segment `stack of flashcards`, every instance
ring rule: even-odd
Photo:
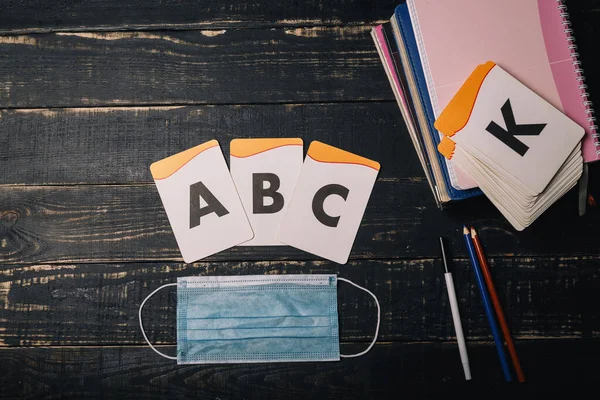
[[[517,230],[522,230],[528,226],[559,198],[575,185],[583,170],[583,161],[580,142],[585,130],[493,62],[478,65],[435,122],[435,126],[444,136],[438,147],[440,152],[467,173]]]
[[[230,174],[217,141],[210,141],[152,164],[150,169],[184,260],[189,263],[237,245],[269,246],[287,244],[339,263],[346,264],[379,170],[379,163],[316,141],[311,143],[305,160],[303,160],[303,141],[298,138],[277,139],[233,139],[230,146]]]

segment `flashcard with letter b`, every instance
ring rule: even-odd
[[[343,150],[327,145],[314,140],[310,146],[279,231],[279,241],[324,258],[343,264],[347,261],[380,168],[379,163]]]
[[[277,238],[279,227],[292,193],[303,163],[303,141],[299,138],[261,138],[259,139],[233,139],[230,144],[230,169],[232,177],[254,232],[254,238],[240,245],[283,245]]]
[[[248,220],[217,141],[212,140],[154,163],[149,167],[183,258],[186,263],[194,262],[253,238],[253,232]]]

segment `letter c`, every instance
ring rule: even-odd
[[[329,216],[324,210],[323,206],[326,198],[331,195],[338,195],[344,200],[346,200],[349,193],[349,189],[339,184],[330,184],[322,187],[314,195],[312,203],[312,210],[317,220],[326,226],[334,228],[337,227],[340,217],[341,216]]]

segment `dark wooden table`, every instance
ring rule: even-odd
[[[516,232],[484,197],[465,201],[441,212],[435,206],[369,33],[371,26],[390,18],[396,2],[360,0],[302,1],[89,0],[83,1],[3,0],[0,11],[0,398],[175,398],[186,396],[205,399],[406,398],[477,390],[479,382],[494,385],[494,393],[537,395],[593,385],[599,374],[600,209],[591,206],[584,217],[577,217],[576,192],[570,192],[524,232]],[[216,137],[227,155],[230,139],[240,137],[302,137],[307,144],[315,138],[382,162],[382,168],[347,266],[338,265],[290,248],[233,248],[194,264],[183,263],[148,169],[151,162]],[[334,272],[372,290],[382,302],[380,342],[364,357],[327,363],[288,363],[255,365],[179,366],[154,354],[145,344],[138,328],[137,311],[141,300],[154,289],[181,276]],[[528,381],[525,385],[505,384],[460,231],[463,222],[478,227]],[[567,2],[592,98],[600,100],[599,1]],[[339,290],[340,335],[344,352],[365,348],[372,336],[376,312],[370,298],[342,285]],[[474,377],[470,384],[464,384],[446,291],[437,237],[447,237]],[[163,293],[149,302],[145,315],[149,336],[167,353],[175,352],[175,291]],[[600,200],[600,168],[591,166],[591,189]]]

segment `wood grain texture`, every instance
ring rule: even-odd
[[[335,273],[369,289],[378,297],[382,311],[379,341],[453,340],[454,334],[441,261],[436,259],[400,261],[359,260],[342,266],[326,261],[300,262],[231,262],[184,264],[175,263],[3,266],[0,275],[0,320],[4,324],[0,334],[0,346],[101,345],[144,344],[138,324],[138,308],[144,298],[153,290],[163,284],[175,282],[178,277],[204,275],[224,275],[301,274]],[[595,310],[596,291],[600,284],[599,258],[491,258],[490,267],[514,338],[573,338],[600,339],[600,318]],[[473,272],[467,260],[457,259],[451,264],[465,335],[470,340],[492,340]],[[338,289],[338,303],[341,340],[370,342],[376,323],[375,306],[371,298],[347,284],[340,283]],[[176,336],[176,289],[164,289],[148,302],[143,314],[147,333],[153,342],[160,344],[174,344]]]
[[[282,103],[375,100],[394,100],[392,92],[369,32],[370,26],[332,27],[197,31],[118,32],[93,33],[89,32],[10,36],[0,37],[0,108],[15,107],[101,106],[108,105]]]
[[[326,2],[313,0],[299,2],[290,0],[278,1],[269,0],[255,1],[231,1],[213,0],[200,2],[192,0],[126,0],[116,1],[94,0],[88,1],[66,0],[50,4],[42,0],[4,0],[0,17],[0,33],[93,30],[125,29],[129,30],[211,28],[294,26],[312,26],[338,24],[364,24],[379,20],[389,19],[397,1],[389,0],[378,1],[370,0],[335,0]]]
[[[148,167],[153,162],[215,138],[219,140],[225,159],[229,161],[229,143],[233,138],[256,137],[301,137],[307,150],[310,141],[319,140],[378,161],[383,165],[379,177],[411,178],[424,176],[400,113],[395,102],[375,102],[371,103],[349,103],[225,106],[179,107],[143,107],[7,110],[0,111],[0,160],[12,168],[0,168],[0,184],[28,185],[93,183],[97,184],[153,182]]]
[[[134,104],[188,104],[344,101],[355,100],[394,100],[369,32],[372,24],[353,26],[244,29],[168,31],[59,32],[55,34],[0,36],[0,107],[35,107],[92,106]],[[588,76],[599,65],[593,56],[600,32],[595,26],[593,2],[571,2],[567,3],[573,18],[573,27],[578,37],[579,52]],[[26,8],[41,16],[36,7],[50,10],[55,7],[12,1],[5,7],[15,12],[0,13],[6,19],[27,19],[18,11]],[[57,9],[68,9],[76,19],[77,11],[87,6],[62,1]],[[182,10],[166,3],[155,11],[165,16]],[[95,6],[129,10],[126,4],[94,1]],[[339,7],[340,14],[357,15],[356,9],[350,3],[348,7]],[[88,9],[99,19],[105,15],[122,16],[119,12],[103,14],[93,11],[93,6]],[[599,86],[593,78],[588,83],[592,95]],[[131,12],[144,17],[137,6]],[[391,16],[393,6],[385,14]]]
[[[597,0],[563,0],[568,7],[570,26],[576,39],[577,50],[586,81],[585,82],[588,86],[591,101],[596,101],[596,109],[600,98],[600,78],[597,73],[600,69],[600,58],[596,56],[597,50],[597,44],[600,37],[600,27],[597,22],[600,15],[600,2]]]
[[[231,3],[216,1],[165,0],[77,1],[5,0],[0,7],[0,323],[0,398],[159,398],[362,399],[434,397],[484,393],[478,385],[464,385],[440,261],[437,237],[446,235],[475,382],[491,384],[497,396],[534,398],[566,392],[572,398],[594,384],[600,370],[595,358],[600,350],[600,317],[596,306],[600,277],[598,247],[600,209],[591,206],[583,219],[576,216],[576,194],[572,191],[524,232],[516,233],[485,197],[457,203],[442,212],[435,208],[368,31],[371,26],[390,17],[396,2],[367,0]],[[218,138],[226,154],[231,137],[262,137],[318,139],[380,161],[383,165],[348,264],[341,266],[291,248],[233,248],[199,263],[183,264],[147,167],[151,162],[209,139]],[[301,363],[180,367],[155,355],[143,342],[137,323],[137,306],[153,289],[180,276],[333,272],[372,289],[383,304],[380,342],[365,357],[333,363]],[[525,385],[504,385],[495,350],[459,230],[463,223],[477,226],[529,382]],[[348,285],[339,285],[339,305],[342,352],[364,350],[376,320],[371,300]],[[594,56],[599,38],[597,0],[567,1],[592,100],[599,84],[594,72],[600,65]],[[175,298],[171,290],[150,301],[144,315],[150,337],[172,355],[175,336]],[[591,192],[600,194],[599,162],[591,168]]]
[[[92,0],[84,2],[73,0],[64,0],[50,5],[42,0],[4,0],[0,17],[0,34],[27,32],[38,32],[96,30],[129,30],[223,28],[297,26],[313,26],[337,24],[370,24],[389,19],[395,6],[404,1],[342,0],[335,0],[326,2],[311,0],[301,2],[291,1],[229,1],[215,0],[198,2],[191,0],[128,0],[114,1]],[[565,0],[571,14],[588,22],[592,22],[598,9],[598,2],[594,0],[581,1]],[[582,28],[577,23],[578,31]]]
[[[0,260],[4,263],[29,264],[43,262],[179,261],[181,257],[157,191],[153,184],[136,185],[20,186],[0,186]],[[576,215],[576,192],[572,191],[548,210],[525,231],[517,233],[485,197],[463,201],[442,212],[436,208],[427,184],[423,179],[407,179],[383,178],[376,182],[352,250],[351,259],[407,259],[439,257],[438,236],[451,238],[456,256],[466,257],[462,236],[459,231],[464,223],[476,226],[489,256],[518,255],[597,255],[597,239],[600,226],[600,209],[591,207],[584,219]],[[314,260],[316,256],[285,246],[268,248],[243,246],[229,249],[212,256],[206,260]]]
[[[474,381],[466,383],[462,374],[456,343],[393,343],[376,345],[366,356],[337,362],[210,365],[195,365],[177,366],[174,361],[161,358],[148,348],[132,347],[101,347],[25,348],[0,349],[0,398],[95,398],[99,397],[149,399],[193,398],[198,399],[304,399],[311,398],[344,399],[423,398],[455,397],[488,398],[529,398],[533,395],[565,395],[583,399],[583,393],[591,388],[600,370],[595,358],[600,348],[598,341],[583,341],[565,340],[547,341],[533,340],[517,342],[527,379],[525,384],[504,384],[494,346],[490,343],[468,343],[469,355]],[[164,353],[172,352],[175,348],[165,348]]]

